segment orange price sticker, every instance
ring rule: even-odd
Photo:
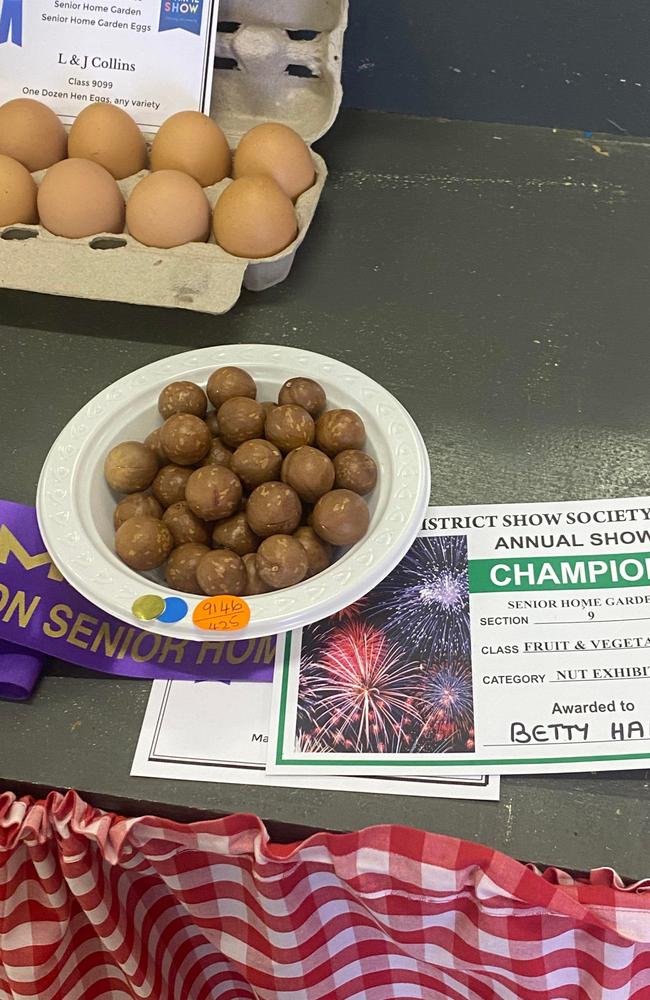
[[[242,630],[249,623],[251,614],[249,605],[243,598],[226,595],[220,595],[203,599],[195,608],[193,614],[193,622],[201,630],[216,632],[226,632]]]

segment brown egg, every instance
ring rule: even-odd
[[[161,170],[142,179],[135,187],[128,200],[126,212],[127,227],[130,234],[141,243],[148,246],[166,249],[194,242],[206,242],[210,228],[210,205],[200,185],[187,175],[174,170]]]
[[[71,127],[68,138],[68,155],[93,161],[104,167],[115,179],[119,180],[137,173],[146,167],[147,153],[144,137],[134,119],[122,109],[114,105],[105,103],[94,103],[83,109]]]
[[[0,227],[18,223],[33,224],[38,221],[36,202],[37,190],[36,185],[28,170],[16,160],[4,155],[0,155]]]
[[[124,199],[114,178],[100,165],[84,159],[68,159],[56,164],[49,169],[39,187],[37,199],[38,211],[42,225],[52,234],[73,239],[85,237],[101,233],[121,233],[124,228],[125,210]]]
[[[254,127],[240,141],[235,154],[233,177],[238,178],[257,175],[265,175],[273,178],[292,201],[313,185],[315,178],[314,164],[309,149],[302,138],[291,127],[278,123],[266,123]]]
[[[235,180],[220,196],[215,206],[213,218],[213,228],[217,243],[226,251],[234,256],[251,259],[260,259],[272,256],[284,250],[298,235],[297,221],[292,201],[271,177],[253,176]]]
[[[66,157],[67,143],[67,135],[59,119],[50,108],[38,101],[20,98],[8,102],[0,107],[0,153],[18,160],[30,173],[47,168]]]
[[[204,188],[216,183],[229,175],[231,166],[231,154],[226,137],[217,123],[207,116],[197,111],[184,111],[173,115],[163,123],[154,140],[151,153],[151,167],[152,171],[173,170],[182,172],[193,178]]]

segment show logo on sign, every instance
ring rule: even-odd
[[[22,48],[23,1],[23,0],[0,0],[0,44],[10,42]]]
[[[159,32],[177,29],[185,30],[200,36],[203,5],[203,0],[161,0],[161,9],[159,25]]]

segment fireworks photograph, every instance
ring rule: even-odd
[[[385,629],[399,636],[404,644],[413,643],[426,650],[432,658],[470,657],[470,630],[467,558],[467,541],[465,536],[423,537],[417,539],[400,564],[371,594],[372,608],[369,617],[382,621]]]
[[[301,753],[472,753],[474,746],[474,722],[466,539],[463,535],[439,538],[419,537],[397,568],[365,598],[328,619],[303,629],[298,695],[295,749]]]

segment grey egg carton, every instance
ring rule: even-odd
[[[128,234],[100,234],[91,238],[70,240],[54,236],[40,226],[10,226],[0,230],[0,287],[23,289],[48,294],[185,309],[212,314],[224,314],[238,301],[242,287],[259,292],[286,279],[314,216],[327,175],[325,160],[312,151],[316,176],[315,184],[297,200],[298,235],[292,244],[274,257],[252,261],[231,256],[212,241],[165,250],[144,247]],[[275,0],[266,4],[256,0],[221,0],[211,115],[222,126],[233,149],[246,130],[263,121],[282,121],[294,128],[310,145],[327,131],[335,119],[341,100],[341,58],[349,0]],[[205,190],[212,206],[231,181],[227,179]],[[119,182],[126,198],[146,171]],[[39,182],[43,172],[33,175]]]

